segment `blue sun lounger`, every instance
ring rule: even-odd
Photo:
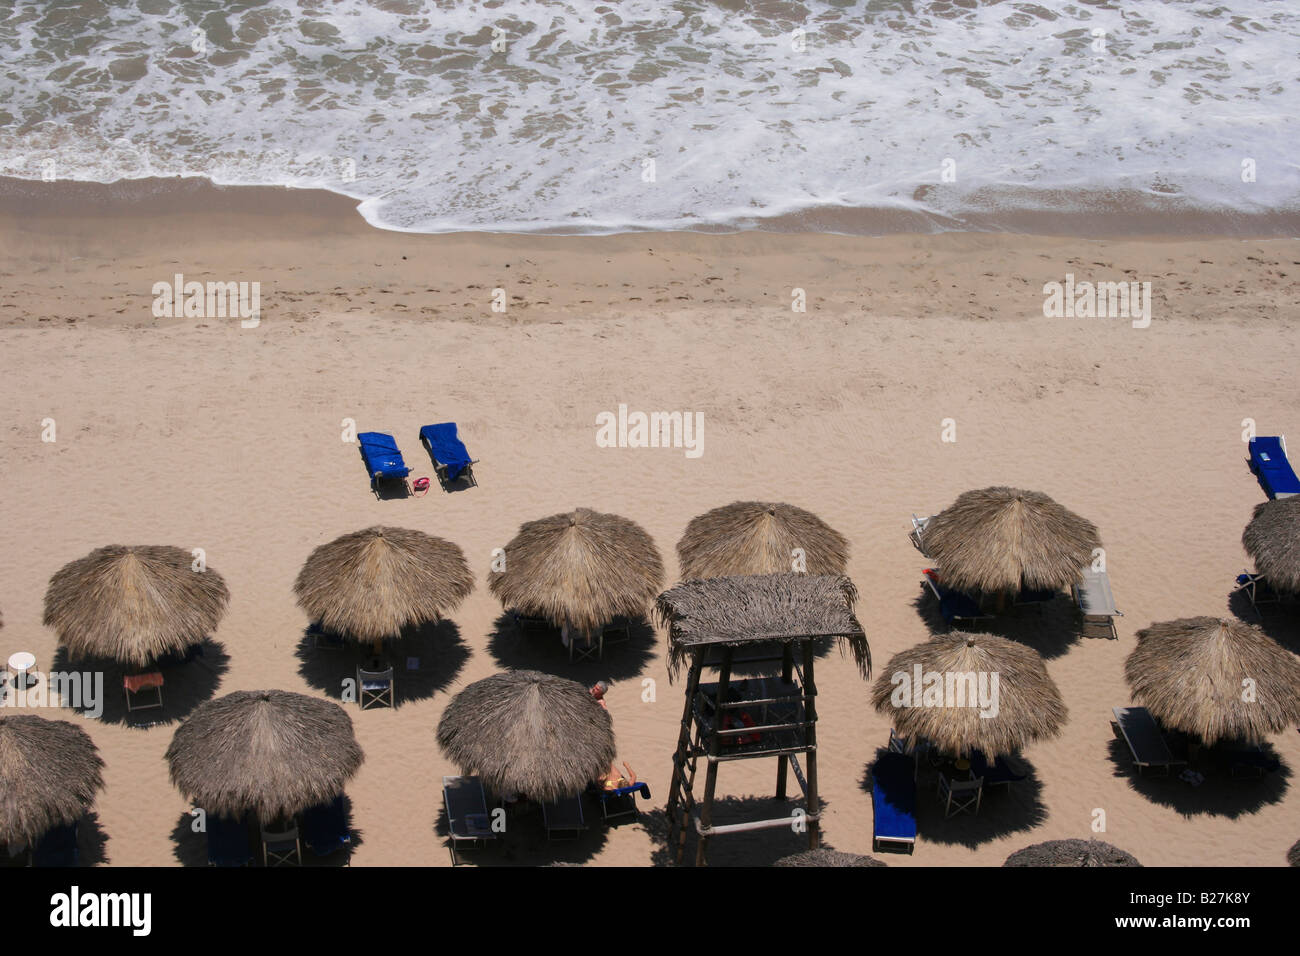
[[[314,806],[303,811],[302,815],[303,833],[303,840],[316,856],[327,856],[349,845],[351,841],[351,832],[347,824],[344,796],[340,794],[329,803]]]
[[[636,798],[638,794],[644,799],[651,800],[651,794],[648,786],[645,782],[641,781],[634,785],[607,790],[602,788],[599,794],[600,803],[603,816],[606,821],[624,816],[637,816]]]
[[[874,825],[873,851],[892,849],[912,854],[916,841],[917,829],[915,817],[916,787],[913,758],[905,754],[890,752],[880,756],[871,769]]]
[[[960,623],[972,623],[991,619],[992,615],[986,614],[980,609],[977,602],[967,594],[944,587],[939,581],[938,572],[931,567],[923,570],[924,582],[929,588],[939,603],[939,609],[944,621],[950,626]]]
[[[420,439],[432,459],[436,474],[444,490],[448,490],[449,483],[463,477],[473,486],[478,485],[471,469],[474,462],[458,435],[457,425],[453,422],[423,426],[420,431]]]
[[[1282,498],[1300,494],[1300,481],[1288,460],[1284,436],[1257,436],[1249,442],[1251,469],[1256,475],[1262,488],[1270,499]]]
[[[209,816],[206,821],[206,828],[208,844],[208,862],[210,866],[231,867],[245,866],[252,862],[253,856],[249,843],[248,829],[244,822]]]
[[[372,490],[378,495],[378,482],[382,480],[395,479],[402,480],[404,487],[410,470],[405,464],[401,453],[391,435],[377,432],[365,432],[357,435],[361,453],[371,479]]]

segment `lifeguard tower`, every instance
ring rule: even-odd
[[[731,761],[770,758],[777,759],[776,798],[785,800],[789,774],[792,770],[805,799],[801,822],[806,825],[810,849],[818,848],[820,808],[817,785],[815,657],[820,645],[837,638],[852,654],[864,679],[870,674],[870,655],[866,637],[852,610],[858,596],[851,580],[841,575],[780,574],[724,577],[682,582],[658,597],[657,613],[669,632],[669,671],[672,678],[689,662],[685,699],[668,800],[669,844],[680,863],[692,821],[697,832],[696,865],[705,865],[709,841],[713,836],[793,826],[793,816],[720,825],[712,821],[720,765]],[[699,760],[707,762],[702,796],[695,796]],[[741,667],[760,676],[738,679],[733,669]]]

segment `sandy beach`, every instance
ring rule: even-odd
[[[663,864],[662,813],[684,691],[668,679],[662,630],[593,664],[569,665],[560,647],[521,645],[485,584],[490,558],[525,521],[581,506],[623,514],[650,531],[675,582],[677,541],[692,516],[738,499],[786,501],[814,511],[848,538],[861,620],[877,666],[942,627],[919,585],[924,559],[909,543],[910,515],[936,513],[964,490],[997,484],[1042,490],[1099,526],[1118,607],[1118,642],[1080,637],[1069,599],[991,625],[1040,649],[1070,711],[1063,734],[1026,750],[1032,781],[987,800],[979,816],[944,819],[936,799],[922,792],[916,853],[886,857],[891,866],[994,866],[1031,842],[1096,835],[1154,866],[1280,866],[1297,836],[1300,736],[1294,728],[1272,740],[1284,770],[1263,781],[1137,780],[1111,735],[1111,707],[1130,703],[1122,663],[1148,623],[1201,614],[1253,618],[1249,604],[1228,598],[1236,574],[1250,565],[1239,538],[1262,492],[1245,464],[1244,419],[1264,434],[1299,433],[1300,240],[1090,239],[1012,235],[627,234],[614,237],[430,236],[373,230],[337,195],[277,189],[219,189],[189,180],[168,191],[7,181],[0,193],[0,386],[8,420],[0,435],[0,649],[56,660],[56,635],[41,623],[45,585],[61,566],[107,543],[200,547],[231,587],[230,609],[213,637],[228,655],[215,692],[273,687],[326,696],[312,674],[292,582],[311,550],[341,534],[381,523],[424,530],[460,544],[476,573],[476,589],[451,621],[457,646],[420,690],[393,710],[350,710],[366,761],[348,791],[358,837],[354,866],[450,865],[439,826],[441,775],[457,772],[439,752],[433,730],[452,693],[507,666],[532,666],[586,681],[606,678],[619,752],[656,793],[635,825],[599,827],[577,843],[546,845],[539,823],[508,848],[467,857],[477,863]],[[183,797],[170,785],[164,754],[176,724],[141,729],[61,713],[91,734],[107,765],[97,810],[98,863],[154,866],[195,861]],[[824,844],[853,853],[872,853],[872,805],[865,770],[890,733],[851,662],[831,654],[818,671]],[[423,424],[454,420],[475,458],[478,488],[377,501],[354,446],[340,440],[345,421],[395,435],[416,475],[433,474],[415,436]],[[260,319],[154,316],[152,287],[179,273],[192,280],[260,282]],[[634,410],[703,413],[703,449],[598,447],[596,417],[623,404]],[[1122,317],[1044,317],[1044,284],[1075,280],[1151,282],[1150,326]],[[718,838],[710,862],[765,864],[802,846],[793,833]],[[725,766],[719,790],[746,807],[771,798],[773,765]],[[1265,630],[1300,653],[1300,619],[1282,609],[1265,616]]]

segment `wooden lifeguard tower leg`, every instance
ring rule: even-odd
[[[673,770],[666,810],[668,825],[668,844],[672,846],[675,827],[679,826],[675,861],[680,862],[684,849],[686,830],[693,807],[694,760],[690,758],[692,739],[693,709],[703,664],[703,655],[697,652],[693,658],[687,681],[684,710],[680,726],[678,744],[673,761]],[[679,803],[684,805],[680,808],[682,817],[679,821]],[[687,762],[692,766],[687,777]]]
[[[719,731],[723,729],[724,717],[724,707],[728,700],[733,651],[732,646],[724,646],[720,667],[714,723],[707,742],[707,766],[705,790],[701,805],[700,822],[702,830],[706,831],[712,826],[712,806],[715,793],[719,763],[717,759],[720,745]],[[706,855],[709,836],[701,832],[697,845],[696,866],[707,865]]]
[[[780,754],[778,758],[778,763],[776,789],[776,799],[782,800],[786,799],[787,791],[787,778],[789,759],[789,754]],[[783,684],[788,685],[792,682],[793,672],[793,646],[787,641],[783,646],[782,678]]]
[[[807,811],[810,817],[808,829],[809,849],[817,849],[819,845],[819,808],[816,735],[816,692],[814,676],[814,666],[815,650],[813,641],[802,642],[804,682],[807,761],[807,790],[806,795]]]

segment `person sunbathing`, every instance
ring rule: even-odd
[[[596,702],[607,709],[607,704],[604,697],[610,687],[606,681],[599,681],[589,689],[589,693]]]
[[[626,773],[620,770],[617,764],[612,763],[609,772],[602,778],[601,783],[605,790],[616,790],[634,786],[638,783],[635,773],[625,760],[622,765]]]

